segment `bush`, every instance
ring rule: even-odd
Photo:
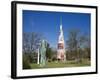
[[[31,68],[29,60],[27,55],[23,54],[23,69],[30,69]]]

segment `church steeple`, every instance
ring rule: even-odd
[[[63,32],[62,23],[62,18],[60,21],[60,32],[58,41],[57,52],[57,59],[61,60],[65,60],[65,53],[64,40]]]
[[[64,31],[62,29],[62,17],[60,20],[60,32]]]
[[[58,42],[64,41],[63,31],[62,26],[62,18],[60,21],[60,29],[59,40]]]

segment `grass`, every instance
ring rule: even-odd
[[[91,65],[89,60],[85,59],[84,60],[83,59],[81,63],[78,63],[74,60],[72,60],[64,62],[59,62],[55,61],[51,62],[46,62],[46,65],[44,67],[40,67],[40,65],[35,63],[30,64],[31,68],[33,69],[46,68],[55,68],[68,67],[76,67],[89,66]]]

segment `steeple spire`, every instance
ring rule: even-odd
[[[62,31],[62,16],[60,19],[60,31]]]
[[[62,16],[60,19],[60,37],[63,37],[63,33],[62,24]]]

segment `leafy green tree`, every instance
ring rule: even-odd
[[[47,44],[46,54],[46,58],[49,59],[53,58],[52,57],[52,49],[51,49],[49,44]]]

